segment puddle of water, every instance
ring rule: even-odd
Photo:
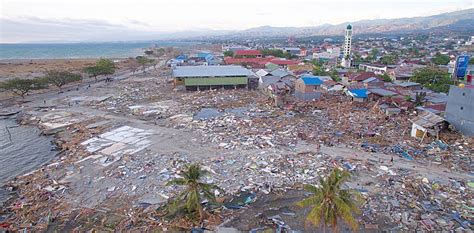
[[[10,180],[18,176],[23,175],[42,166],[53,159],[56,154],[53,150],[52,137],[39,136],[40,132],[36,127],[28,126],[19,126],[14,119],[10,119],[0,118],[0,187]],[[4,189],[0,188],[0,204],[10,196],[8,194]]]
[[[195,120],[205,120],[215,118],[220,116],[224,114],[224,113],[215,108],[203,108],[193,116],[194,121]]]

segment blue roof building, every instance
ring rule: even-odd
[[[361,102],[367,99],[368,97],[368,90],[366,89],[351,89],[353,90],[348,90],[347,93],[349,96],[353,97],[353,100]]]
[[[304,76],[295,81],[295,96],[300,99],[307,101],[320,98],[322,94],[322,90],[320,86],[324,83],[323,82],[322,80],[315,76]]]
[[[315,76],[304,76],[300,78],[302,79],[302,80],[305,85],[319,85],[323,84],[323,81],[317,77]]]

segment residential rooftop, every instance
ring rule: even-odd
[[[220,77],[243,76],[248,76],[253,74],[251,71],[241,66],[229,65],[225,66],[180,66],[176,67],[173,71],[173,77],[179,77],[177,78],[184,77],[182,78],[189,77]]]

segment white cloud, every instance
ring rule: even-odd
[[[267,25],[274,26],[314,26],[326,23],[334,24],[365,19],[410,17],[433,14],[462,9],[473,8],[473,0],[404,0],[398,1],[364,0],[360,1],[348,0],[242,0],[119,0],[1,0],[2,30],[2,42],[7,38],[13,38],[10,26],[4,24],[15,20],[17,26],[21,26],[18,21],[26,26],[25,19],[39,19],[38,25],[28,28],[24,28],[24,33],[15,32],[19,38],[25,36],[24,40],[31,40],[27,38],[29,30],[37,31],[41,28],[45,30],[47,25],[51,26],[55,29],[59,28],[68,35],[77,33],[63,31],[69,24],[72,30],[80,30],[80,24],[84,23],[85,28],[93,28],[92,32],[99,33],[98,27],[109,30],[146,31],[151,33],[180,31],[196,29],[235,30]],[[87,34],[94,34],[83,31]]]

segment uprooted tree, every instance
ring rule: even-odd
[[[200,165],[196,164],[191,164],[186,167],[182,174],[183,178],[177,178],[172,180],[167,183],[169,185],[174,185],[185,186],[185,189],[167,205],[168,216],[174,217],[181,213],[186,215],[189,218],[193,220],[199,219],[199,223],[201,223],[205,217],[205,212],[201,204],[205,198],[211,203],[216,203],[214,191],[219,189],[216,185],[212,184],[204,183],[201,180],[207,172],[201,169]]]
[[[14,78],[16,79],[11,79],[0,83],[0,89],[1,89],[12,92],[14,94],[23,98],[32,90],[35,90],[45,88],[45,84],[36,79],[24,79]]]
[[[59,91],[61,91],[63,86],[68,83],[79,81],[82,79],[81,75],[79,74],[74,73],[66,71],[62,71],[52,70],[53,71],[48,71],[45,77],[43,77],[43,82],[48,83],[58,87]]]

